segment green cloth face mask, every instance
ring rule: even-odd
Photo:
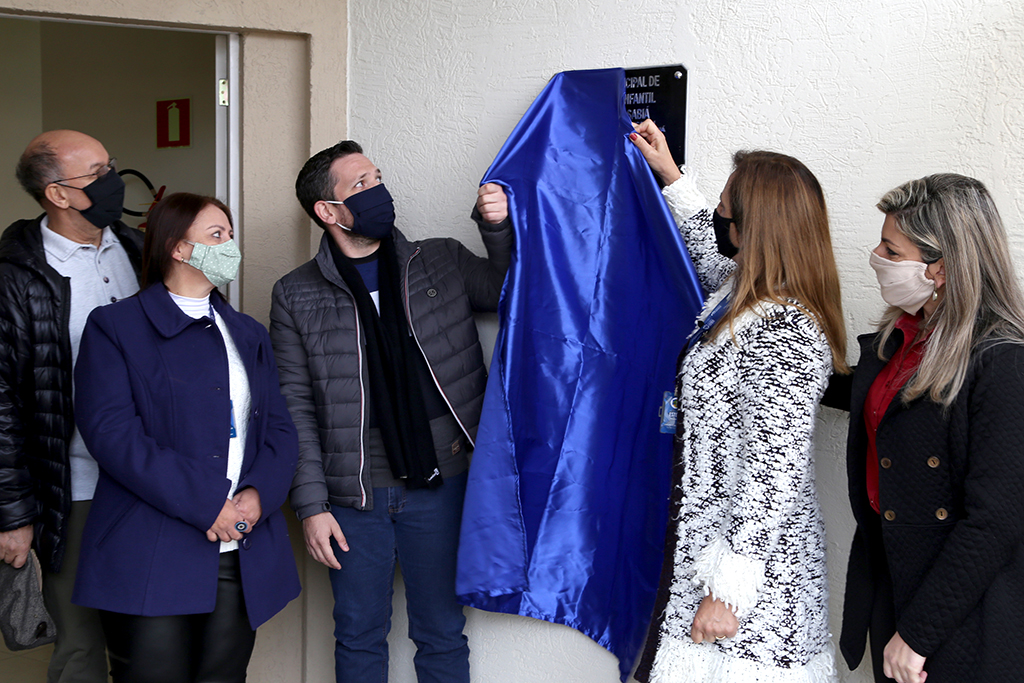
[[[241,253],[234,239],[215,245],[210,245],[184,240],[189,244],[193,245],[192,255],[184,262],[200,270],[215,287],[221,287],[236,279],[241,261]]]

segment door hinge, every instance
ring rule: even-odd
[[[219,79],[218,84],[218,102],[219,106],[229,106],[229,92],[228,79]]]

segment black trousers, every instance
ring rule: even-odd
[[[166,616],[139,616],[103,611],[100,616],[107,643],[113,683],[240,683],[245,681],[247,668],[255,640],[255,632],[249,625],[241,584],[238,551],[221,553],[216,603],[213,613]]]

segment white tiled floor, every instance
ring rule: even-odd
[[[1,639],[0,642],[0,683],[45,683],[47,667],[53,647],[49,645],[25,651],[11,652],[5,648]]]

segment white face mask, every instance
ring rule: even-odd
[[[869,263],[875,271],[880,286],[882,299],[890,305],[899,307],[909,314],[916,314],[932,296],[935,290],[934,281],[925,277],[928,264],[917,261],[905,261],[895,262],[881,257],[872,251],[869,256]]]

